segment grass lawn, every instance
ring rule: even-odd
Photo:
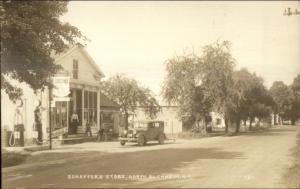
[[[296,147],[292,149],[292,154],[294,157],[294,161],[292,165],[288,170],[284,176],[284,181],[287,187],[290,188],[300,188],[300,133],[298,133],[297,138],[297,145]]]

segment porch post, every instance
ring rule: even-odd
[[[98,89],[97,92],[97,116],[96,114],[97,118],[97,126],[100,130],[100,89]]]
[[[67,122],[67,132],[68,134],[70,129],[69,128],[69,118],[70,114],[69,116],[70,106],[69,108],[70,104],[69,101],[66,101],[66,108]]]
[[[81,126],[83,129],[84,119],[84,87],[83,85],[82,92],[82,122],[81,120],[82,124]]]

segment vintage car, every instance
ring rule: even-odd
[[[163,144],[166,137],[164,133],[164,122],[162,121],[141,121],[136,123],[134,127],[127,130],[125,130],[120,134],[119,139],[121,145],[125,145],[127,141],[128,142],[136,142],[141,146],[145,145],[147,141],[153,141],[158,140],[159,144]]]

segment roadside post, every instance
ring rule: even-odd
[[[49,114],[50,120],[49,118],[49,123],[50,129],[49,127],[50,141],[50,149],[52,149],[52,138],[59,137],[59,135],[63,136],[63,134],[68,132],[69,124],[68,120],[69,114],[69,106],[70,96],[69,98],[70,90],[70,78],[67,74],[63,73],[60,73],[56,75],[51,79],[53,85],[50,86],[49,91],[49,99],[50,105]],[[55,108],[56,106],[56,102],[61,103],[66,103],[66,125],[61,125],[61,129],[55,129],[53,132],[51,123],[51,107]]]
[[[48,104],[49,108],[48,106],[49,110],[49,148],[51,151],[52,147],[52,131],[51,127],[52,129],[51,124],[52,124],[51,121],[51,87],[52,87],[50,82],[48,87],[49,97],[49,102]]]

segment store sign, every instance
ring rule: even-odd
[[[54,97],[53,100],[54,102],[61,101],[70,101],[70,97],[60,97],[58,98]],[[55,104],[54,105],[55,107]]]
[[[50,107],[53,108],[55,108],[55,101],[53,99],[50,103]]]
[[[53,83],[54,87],[53,90],[53,94],[56,102],[57,101],[69,101],[69,98],[65,98],[70,94],[70,79],[69,77],[61,76],[56,76],[58,77],[53,77]]]

